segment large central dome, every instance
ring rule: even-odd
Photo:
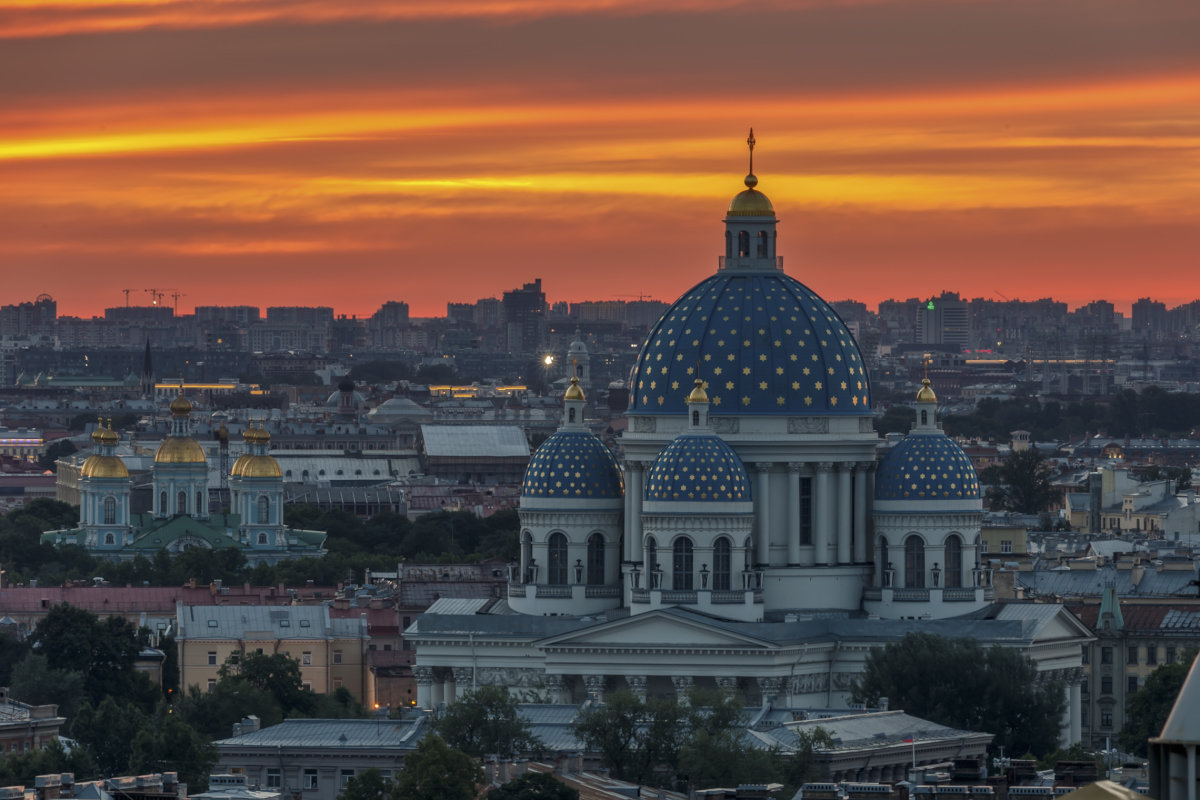
[[[837,313],[808,287],[778,270],[764,271],[723,270],[701,282],[677,301],[652,329],[633,371],[629,409],[630,413],[685,414],[685,388],[698,376],[707,382],[713,414],[858,415],[871,413],[868,381],[857,345]]]

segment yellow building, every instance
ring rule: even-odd
[[[339,619],[331,617],[328,606],[189,606],[177,605],[177,637],[181,687],[197,686],[204,690],[211,689],[219,679],[220,668],[236,653],[285,654],[299,662],[303,685],[318,693],[329,693],[344,687],[362,704],[371,704],[366,656],[369,640],[365,618]]]

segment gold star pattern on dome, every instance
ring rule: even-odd
[[[713,435],[683,435],[672,441],[659,455],[647,474],[644,495],[646,501],[745,502],[751,499],[749,478],[742,462],[724,441]]]
[[[714,382],[710,390],[714,407],[723,405],[735,413],[861,414],[870,412],[869,386],[857,346],[835,311],[807,287],[783,273],[718,274],[698,284],[672,306],[653,329],[642,350],[635,369],[630,407],[631,412],[680,413],[687,411],[677,393],[666,396],[647,387],[652,377],[662,385],[685,384],[695,369],[683,365],[717,361],[727,364],[727,380]]]
[[[536,497],[587,500],[623,498],[623,478],[615,458],[605,445],[591,433],[584,431],[559,431],[546,440],[535,452],[529,462],[522,487],[522,497]]]
[[[982,498],[978,478],[970,459],[954,441],[941,434],[931,435],[910,435],[900,442],[882,461],[877,474],[875,496],[877,500],[976,500]]]

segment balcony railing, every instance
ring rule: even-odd
[[[598,598],[619,597],[621,593],[621,585],[613,584],[611,585],[589,585],[585,587],[585,597],[590,598]]]
[[[873,587],[864,590],[864,600],[869,601],[882,601],[882,589]]]
[[[928,602],[930,598],[930,593],[928,589],[922,588],[898,588],[893,590],[893,598],[895,601],[908,602]]]
[[[959,588],[945,588],[942,593],[942,598],[944,602],[974,602],[976,599],[976,589],[972,588]]]
[[[762,268],[763,265],[774,265],[776,269],[782,271],[783,267],[783,256],[778,256],[771,258],[766,257],[746,256],[732,257],[718,256],[718,269],[722,270],[733,267],[741,266]]]
[[[572,587],[569,585],[537,585],[536,590],[536,597],[541,598],[570,598],[572,595]]]
[[[663,603],[693,604],[697,603],[698,598],[696,590],[661,590],[661,598]]]
[[[509,583],[508,589],[509,597],[518,597],[522,598],[526,597],[526,584]]]

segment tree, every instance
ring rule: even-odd
[[[97,707],[85,700],[77,714],[71,719],[69,729],[72,737],[90,751],[102,775],[120,775],[128,773],[133,749],[133,742],[138,733],[149,723],[150,718],[132,703],[120,703],[112,696],[104,698]]]
[[[241,681],[271,695],[285,714],[296,712],[310,713],[316,701],[312,691],[304,688],[299,661],[284,653],[268,654],[251,652],[234,654],[219,670],[220,681]]]
[[[529,723],[520,716],[518,702],[504,686],[487,685],[470,691],[447,708],[445,714],[436,724],[436,730],[448,745],[479,759],[491,754],[509,758],[542,750],[542,744],[532,733]]]
[[[988,473],[986,482],[996,482],[988,490],[988,498],[992,507],[1027,514],[1035,514],[1047,508],[1054,499],[1055,493],[1049,481],[1049,469],[1041,455],[1034,446],[1026,450],[1012,453],[992,473]]]
[[[1126,720],[1119,734],[1118,740],[1122,749],[1139,756],[1146,756],[1148,739],[1159,735],[1181,690],[1195,655],[1194,651],[1182,660],[1160,666],[1149,675],[1143,685],[1128,699],[1126,707]]]
[[[395,783],[390,779],[384,777],[379,769],[369,768],[357,774],[349,780],[338,795],[338,800],[379,800],[385,796],[397,798]]]
[[[140,730],[133,741],[130,769],[139,775],[151,772],[174,771],[178,773],[180,781],[187,783],[190,791],[206,791],[210,772],[218,757],[216,747],[180,718],[160,708],[157,719]]]
[[[46,657],[36,653],[29,653],[12,668],[11,694],[23,702],[33,705],[57,704],[61,715],[70,718],[74,715],[79,703],[84,696],[85,674],[79,671],[51,668]]]
[[[519,777],[491,789],[487,796],[487,800],[578,800],[580,792],[558,780],[550,773],[527,772]]]
[[[1045,754],[1057,748],[1059,721],[1066,707],[1060,683],[1040,683],[1034,663],[1014,648],[984,647],[970,638],[949,638],[927,633],[909,633],[899,641],[871,651],[853,691],[853,701],[873,705],[886,696],[890,705],[922,718],[960,729],[994,733],[993,748],[1003,747],[1009,753]]]
[[[476,786],[484,781],[482,769],[471,757],[461,751],[449,747],[443,739],[435,734],[429,734],[419,743],[417,750],[406,757],[403,770],[396,781],[396,796],[411,800],[473,800],[476,796]]]
[[[77,449],[73,442],[69,439],[64,438],[54,442],[48,446],[38,460],[40,466],[44,469],[56,471],[56,464],[57,460],[75,453]]]

